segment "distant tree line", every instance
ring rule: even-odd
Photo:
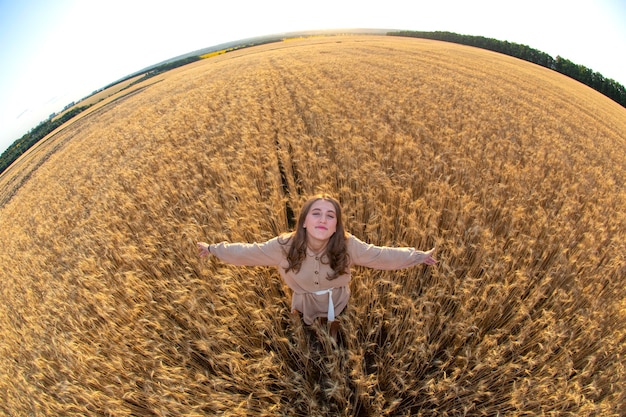
[[[200,60],[200,56],[193,56],[174,61],[165,63],[152,68],[144,74],[144,76],[131,84],[127,88],[133,85],[160,74],[162,73]]]
[[[42,122],[36,127],[16,141],[6,150],[0,156],[0,174],[6,170],[11,164],[31,147],[46,136],[64,123],[91,106],[82,106],[74,108],[60,117],[53,121],[53,115],[47,120]],[[191,56],[158,65],[147,70],[141,78],[127,86],[126,88],[162,73],[191,63],[200,60],[200,56]],[[268,38],[230,48],[232,50],[281,41],[282,37],[270,37]],[[101,89],[94,91],[94,94],[127,80],[139,74],[135,73]],[[72,103],[65,108],[71,107]]]
[[[46,136],[72,118],[86,109],[91,106],[83,106],[74,108],[55,119],[49,119],[41,123],[17,140],[7,149],[0,156],[0,174],[12,163],[30,148]]]
[[[42,122],[34,128],[17,140],[0,155],[0,174],[31,147],[69,120],[90,107],[90,105],[87,105],[73,108],[56,119],[52,117]],[[199,57],[191,57],[163,64],[150,69],[138,82],[170,70],[190,63],[199,60]],[[126,78],[119,81],[118,83],[126,80]],[[66,108],[71,107],[69,104]],[[115,85],[113,84],[108,87]]]
[[[415,37],[429,39],[445,41],[477,47],[501,53],[528,61],[551,69],[570,77],[591,87],[625,107],[626,107],[626,88],[614,80],[606,78],[601,74],[583,66],[579,65],[559,56],[554,58],[548,54],[525,45],[478,36],[463,35],[450,32],[437,31],[433,32],[411,31],[388,32],[388,35],[397,36]]]

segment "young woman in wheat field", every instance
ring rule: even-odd
[[[278,236],[263,243],[228,243],[208,244],[202,241],[197,244],[200,256],[212,255],[227,263],[243,266],[276,266],[285,282],[292,291],[292,312],[301,314],[305,324],[310,325],[318,318],[327,318],[331,334],[335,339],[338,328],[337,316],[346,308],[350,295],[349,284],[351,277],[350,266],[357,265],[384,270],[392,270],[406,268],[419,264],[434,265],[437,261],[433,256],[435,248],[425,252],[410,248],[403,248],[376,246],[362,241],[344,230],[341,207],[338,201],[329,195],[322,194],[310,198],[301,209],[295,231]]]

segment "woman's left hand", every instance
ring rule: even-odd
[[[197,245],[199,252],[199,256],[202,257],[209,256],[210,254],[210,252],[208,246],[209,246],[207,243],[203,242],[198,242]]]
[[[427,265],[433,265],[437,263],[437,261],[434,257],[434,252],[435,254],[436,247],[433,248],[428,251],[424,252],[423,251],[424,257],[424,258],[422,262],[423,263]]]

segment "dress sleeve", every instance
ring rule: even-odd
[[[383,270],[393,270],[405,268],[422,263],[426,256],[424,252],[411,248],[401,248],[381,246],[377,246],[363,242],[353,235],[349,235],[347,244],[351,265],[358,265]]]
[[[283,250],[284,246],[279,242],[279,238],[277,237],[262,243],[228,243],[224,242],[210,245],[210,253],[224,262],[240,266],[275,266],[279,265],[285,256]]]

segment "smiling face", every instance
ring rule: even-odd
[[[321,199],[314,202],[311,206],[307,214],[303,225],[306,230],[308,243],[312,246],[319,246],[326,243],[331,236],[336,232],[337,226],[337,213],[334,204],[330,201]]]

